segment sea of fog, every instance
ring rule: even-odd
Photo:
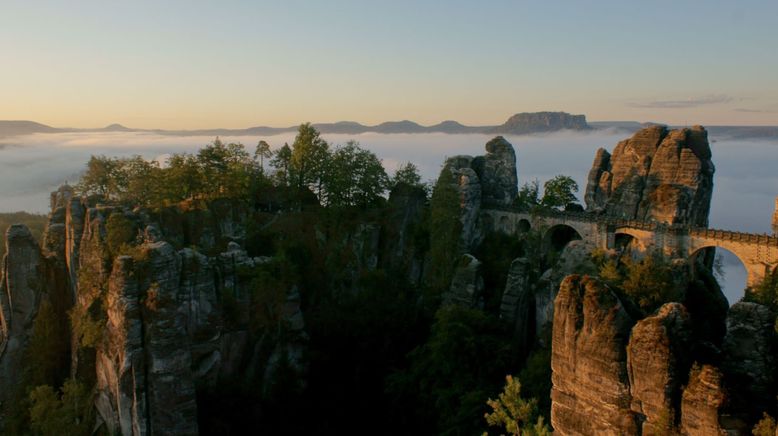
[[[110,132],[106,133],[84,133],[38,134],[0,139],[0,212],[24,211],[44,213],[48,212],[50,192],[64,182],[76,183],[90,155],[126,156],[138,154],[147,159],[164,160],[170,153],[193,152],[212,141],[212,137],[179,137],[145,133]],[[716,168],[710,227],[768,234],[775,198],[778,193],[778,172],[774,169],[778,158],[778,141],[745,141],[711,137],[713,158]],[[507,136],[516,149],[520,184],[536,179],[542,182],[558,174],[565,174],[574,178],[583,191],[596,148],[603,147],[611,150],[619,140],[629,136],[623,132],[600,131],[587,133],[564,132],[535,136]],[[419,167],[425,179],[435,179],[446,156],[461,154],[482,154],[489,136],[480,134],[464,135],[432,134],[386,134],[366,133],[357,135],[323,135],[331,144],[342,144],[352,139],[379,155],[390,174],[401,162],[412,161]],[[725,293],[732,304],[742,296],[746,278],[745,269],[735,256],[723,251]],[[294,133],[267,137],[221,137],[224,142],[241,142],[252,150],[259,139],[266,139],[273,149],[293,140]]]

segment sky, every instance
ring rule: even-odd
[[[494,0],[470,1],[393,0],[269,1],[58,1],[0,0],[0,119],[36,121],[59,127],[98,127],[116,123],[142,128],[238,128],[258,125],[289,126],[305,121],[326,122],[349,120],[370,124],[407,118],[428,125],[452,118],[468,125],[499,124],[516,112],[554,110],[586,114],[589,120],[637,120],[677,124],[778,125],[778,3],[774,1],[597,1],[585,2]]]

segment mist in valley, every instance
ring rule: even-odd
[[[0,212],[25,211],[47,214],[49,206],[49,193],[62,183],[76,183],[90,155],[125,156],[138,155],[163,162],[172,153],[193,152],[213,141],[213,137],[191,136],[182,137],[132,132],[106,132],[102,133],[73,133],[37,134],[0,139]],[[758,233],[769,233],[775,197],[778,193],[778,174],[774,168],[778,153],[778,141],[750,141],[711,137],[711,146],[716,167],[715,184],[710,216],[710,227]],[[626,131],[603,130],[583,133],[566,131],[543,135],[506,136],[516,149],[520,185],[538,178],[541,183],[559,174],[569,175],[579,183],[578,198],[582,199],[588,173],[597,148],[613,149],[617,142],[630,136]],[[436,179],[445,157],[461,154],[482,154],[490,135],[476,134],[389,134],[366,133],[357,135],[322,135],[332,145],[343,144],[352,139],[378,154],[390,175],[401,162],[412,161],[418,166],[425,180]],[[731,304],[742,296],[746,278],[745,270],[739,260],[731,254],[719,251],[724,268],[723,287]],[[221,137],[223,142],[242,142],[251,151],[259,139],[264,139],[275,149],[294,140],[294,133],[263,137]]]

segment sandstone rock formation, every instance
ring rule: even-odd
[[[632,330],[627,351],[630,391],[632,398],[632,410],[637,413],[642,425],[642,435],[657,435],[669,433],[674,426],[676,417],[680,410],[680,387],[688,375],[690,364],[688,353],[691,337],[688,315],[685,308],[679,303],[669,303],[662,306],[656,314],[639,321]]]
[[[474,158],[473,165],[480,179],[482,187],[482,202],[486,205],[508,206],[512,204],[518,193],[518,184],[515,152],[511,144],[500,135],[486,143],[486,154],[482,157]]]
[[[500,306],[500,317],[513,326],[514,337],[516,340],[516,345],[519,350],[526,350],[530,339],[529,336],[530,307],[533,302],[532,297],[532,288],[530,283],[529,270],[530,267],[527,258],[517,258],[511,263],[506,282]]]
[[[726,435],[727,433],[719,423],[719,415],[725,403],[727,397],[722,384],[722,376],[720,371],[715,367],[708,365],[704,365],[700,368],[694,368],[691,372],[687,386],[683,393],[681,408],[681,428],[682,434],[690,436],[701,436]]]
[[[459,196],[460,220],[462,224],[461,237],[461,253],[471,252],[482,240],[484,231],[480,215],[482,205],[503,207],[511,205],[518,193],[515,151],[511,145],[503,137],[497,136],[486,144],[486,155],[476,157],[461,155],[448,158],[441,173],[449,172],[453,179],[452,184]]]
[[[484,287],[484,282],[481,273],[481,262],[470,254],[464,254],[460,259],[455,270],[449,290],[443,296],[445,304],[458,304],[467,307],[478,307]]]
[[[16,393],[24,365],[24,352],[29,342],[32,331],[33,322],[38,310],[43,290],[43,279],[40,269],[42,261],[40,250],[29,229],[22,225],[11,225],[6,232],[6,251],[0,275],[0,387],[0,406],[4,409],[9,406],[9,401]]]
[[[603,149],[598,150],[589,176],[585,196],[588,211],[603,213],[609,216],[626,219],[653,220],[668,223],[680,222],[700,226],[706,226],[712,192],[714,168],[706,130],[700,126],[669,131],[665,126],[651,126],[637,132],[629,139],[620,142],[611,155]]]
[[[591,127],[587,124],[585,115],[573,115],[563,112],[536,112],[534,113],[521,113],[511,116],[504,124],[493,129],[494,133],[515,134],[521,134],[556,131],[564,129],[577,130],[587,130]]]
[[[552,343],[552,398],[551,421],[553,427],[561,435],[573,434],[588,435],[639,435],[638,424],[635,415],[630,409],[630,400],[626,350],[627,341],[634,322],[622,305],[618,297],[597,279],[572,275],[563,281],[555,301]]]

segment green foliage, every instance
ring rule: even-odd
[[[556,175],[553,179],[549,180],[544,183],[544,193],[541,201],[541,205],[547,208],[556,209],[561,209],[568,205],[577,201],[575,194],[579,189],[578,185],[571,177],[563,175]]]
[[[31,404],[30,411],[30,420],[31,428],[36,435],[58,435],[66,433],[73,436],[84,435],[90,435],[94,424],[93,392],[81,383],[73,379],[68,379],[63,385],[60,393],[55,392],[50,385],[42,385],[35,388],[30,392],[29,399]]]
[[[326,195],[326,203],[331,206],[339,207],[350,206],[359,206],[364,208],[378,204],[389,183],[388,178],[380,161],[374,153],[361,148],[357,142],[350,141],[344,146],[337,147],[331,156],[324,181],[324,191],[321,195]]]
[[[449,170],[444,169],[435,185],[430,202],[430,216],[429,220],[430,238],[430,265],[428,270],[431,274],[429,282],[435,291],[441,292],[448,287],[453,273],[459,250],[461,229],[460,212],[459,207],[460,201],[455,185],[454,177]]]
[[[33,323],[32,335],[26,353],[25,382],[29,385],[37,385],[42,384],[59,385],[67,372],[69,365],[69,340],[67,319],[57,313],[48,298],[44,298],[41,302],[37,315]]]
[[[537,400],[533,398],[528,400],[521,397],[521,384],[518,378],[508,375],[504,389],[496,400],[490,399],[486,402],[493,411],[484,415],[489,425],[504,428],[507,434],[518,436],[546,436],[551,434],[551,430],[544,422],[543,417],[538,415]]]
[[[611,286],[622,291],[636,302],[645,313],[651,313],[665,303],[681,300],[683,290],[674,278],[675,273],[669,261],[660,253],[654,252],[639,260],[635,260],[630,256],[622,256],[619,263],[614,259],[603,262],[599,272],[600,277]]]
[[[261,174],[264,174],[264,167],[265,159],[269,159],[272,155],[269,144],[265,140],[260,140],[257,145],[254,155],[254,160],[257,165],[258,163],[258,169]]]
[[[276,170],[275,177],[278,184],[282,186],[289,186],[291,181],[290,178],[290,173],[292,154],[292,150],[286,142],[282,147],[276,150],[270,163]]]
[[[763,417],[753,428],[751,433],[755,436],[775,436],[776,432],[776,422],[774,418],[766,413],[763,413]]]
[[[504,374],[516,365],[516,351],[512,346],[512,340],[496,317],[479,310],[450,305],[443,307],[437,311],[429,340],[410,354],[411,364],[409,371],[395,376],[393,387],[394,392],[413,392],[420,403],[418,407],[430,415],[421,419],[436,423],[436,428],[431,433],[447,435],[460,435],[476,434],[483,424],[481,418],[486,411],[483,399],[497,391]]]
[[[135,242],[138,234],[138,229],[135,223],[120,212],[115,212],[110,215],[106,222],[106,242],[109,252],[112,257],[116,257],[126,251],[127,247]]]
[[[403,184],[414,187],[423,187],[418,167],[411,162],[406,162],[397,168],[391,180],[390,185],[394,187],[400,184]]]
[[[321,198],[325,175],[330,158],[329,147],[328,143],[321,138],[319,133],[309,122],[299,125],[298,133],[292,145],[289,166],[289,173],[292,185],[299,190],[310,188]]]
[[[522,211],[529,212],[535,211],[540,204],[539,189],[539,181],[536,179],[531,182],[528,182],[522,185],[518,192],[517,197],[513,205]]]

